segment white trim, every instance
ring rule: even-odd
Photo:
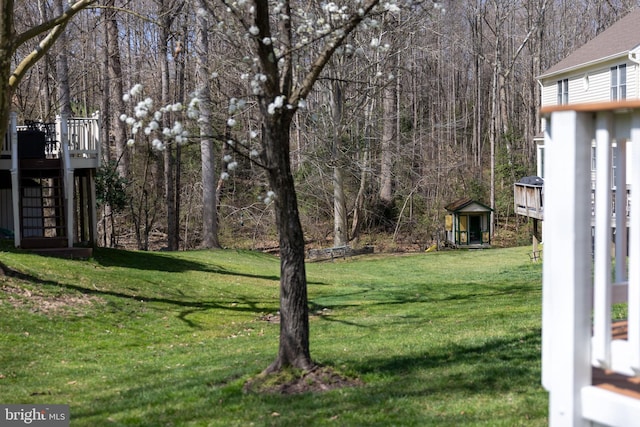
[[[640,426],[640,400],[636,399],[598,387],[592,386],[582,388],[581,394],[583,409],[582,413],[585,418],[591,421],[610,426],[622,426],[629,427]]]

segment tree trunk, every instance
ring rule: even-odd
[[[196,73],[198,97],[200,101],[199,106],[200,118],[199,123],[201,140],[200,145],[201,153],[203,220],[203,232],[202,247],[207,248],[219,248],[217,225],[217,206],[215,160],[214,155],[213,128],[211,124],[211,99],[209,79],[208,52],[209,52],[208,23],[206,16],[200,14],[197,18],[196,51],[196,60],[197,66]],[[205,8],[205,0],[198,0],[197,8]]]
[[[381,202],[387,209],[391,207],[393,203],[392,184],[392,165],[393,159],[392,154],[392,149],[395,138],[396,129],[395,86],[390,84],[383,89],[383,125],[381,147],[380,191],[379,196]]]
[[[59,37],[58,44],[58,49],[59,51],[56,60],[57,86],[58,94],[58,102],[60,110],[59,112],[61,116],[68,118],[72,115],[70,90],[69,81],[69,70],[66,52],[68,51],[66,34],[62,33]],[[56,0],[56,15],[62,15],[65,10],[63,0]]]
[[[344,173],[342,169],[341,152],[341,138],[343,123],[343,100],[341,82],[337,79],[332,83],[331,102],[334,129],[333,132],[332,155],[333,171],[333,180],[334,228],[334,247],[345,246],[348,242],[348,228],[347,219],[346,198],[344,190]]]
[[[291,114],[269,117],[273,121],[265,127],[264,139],[266,160],[270,185],[275,193],[275,214],[280,246],[280,342],[277,359],[264,372],[273,372],[287,366],[308,370],[314,366],[309,349],[309,330],[306,275],[304,259],[304,237],[299,215],[295,186],[290,167],[289,147]]]
[[[174,150],[172,144],[167,144],[163,153],[164,163],[164,180],[166,216],[167,244],[167,249],[173,251],[178,249],[178,240],[175,232],[176,228],[176,220],[174,176],[175,163]],[[160,14],[163,18],[160,33],[159,45],[161,81],[161,91],[162,105],[169,105],[170,99],[169,48],[170,28],[173,18],[168,6],[166,0],[162,0],[160,8],[161,8]],[[170,122],[171,118],[165,113],[163,116],[163,128],[171,128]]]
[[[7,131],[13,89],[10,85],[10,80],[13,55],[15,50],[14,41],[15,37],[14,20],[14,4],[13,0],[0,0],[0,135],[4,135]]]
[[[112,130],[115,144],[117,166],[120,176],[127,178],[131,176],[129,150],[127,146],[127,132],[126,125],[123,121],[119,120],[119,115],[125,111],[125,106],[123,98],[124,92],[123,78],[119,42],[119,33],[118,24],[115,11],[108,8],[115,6],[115,0],[106,0],[105,7],[105,15],[107,32],[108,36],[107,40],[108,60],[108,74],[109,90],[112,96],[111,100],[113,108],[111,112],[110,121],[113,126]],[[109,113],[104,112],[105,115]]]

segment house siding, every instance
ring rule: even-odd
[[[573,73],[561,74],[544,79],[541,99],[542,107],[548,106],[557,105],[557,80],[569,79],[569,104],[575,104],[593,102],[603,102],[610,101],[610,68],[617,65],[626,64],[627,66],[626,70],[627,84],[626,95],[627,99],[638,99],[638,64],[626,59],[617,59],[591,67],[581,69]],[[585,78],[588,78],[588,87],[585,83]]]

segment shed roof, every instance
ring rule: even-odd
[[[445,206],[445,209],[450,212],[457,212],[461,211],[465,208],[473,204],[475,204],[483,208],[487,211],[493,210],[489,207],[468,197],[466,197],[455,201]]]
[[[576,50],[571,54],[545,71],[537,78],[540,79],[550,77],[557,74],[564,73],[583,66],[621,57],[626,57],[628,53],[640,45],[640,9],[635,9],[616,22],[599,35]]]

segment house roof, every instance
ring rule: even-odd
[[[471,205],[475,204],[489,211],[493,210],[487,206],[472,199],[467,197],[455,201],[445,206],[445,209],[450,212],[458,212]]]
[[[542,79],[588,65],[620,57],[626,57],[630,52],[640,45],[640,9],[634,9],[634,10],[612,25],[606,30],[590,41],[556,64],[545,71],[537,79]]]

